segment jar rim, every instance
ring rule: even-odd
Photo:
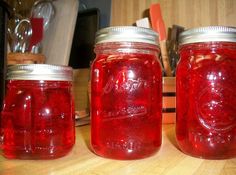
[[[159,45],[158,40],[158,33],[157,33],[151,29],[147,28],[131,26],[112,26],[114,27],[110,27],[104,28],[96,32],[96,36],[95,43],[97,44],[101,43],[114,42],[135,42],[146,43],[155,45]]]
[[[236,42],[236,27],[224,26],[205,26],[207,27],[202,27],[189,29],[181,33],[179,37],[179,45],[189,44],[193,43],[206,42],[218,42],[216,41],[223,42]]]
[[[11,65],[7,67],[7,74],[6,79],[9,80],[43,80],[62,81],[72,81],[73,77],[73,72],[71,67],[67,66],[58,65],[42,64],[18,64],[16,65]]]

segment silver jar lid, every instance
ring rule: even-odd
[[[18,64],[14,65],[8,66],[7,73],[7,80],[43,80],[62,81],[72,81],[73,77],[73,75],[72,68],[67,66],[52,65],[46,64]]]
[[[110,42],[138,42],[151,44],[156,45],[158,45],[158,34],[152,30],[147,28],[138,27],[132,26],[117,26],[115,27],[110,27],[99,30],[96,34],[96,38],[95,42],[96,44]]]
[[[219,41],[228,42],[236,42],[236,27],[217,26],[210,26],[206,27],[203,27],[190,29],[185,31],[181,33],[179,39],[180,45],[188,44],[192,43],[207,42],[215,42]]]

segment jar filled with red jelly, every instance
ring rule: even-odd
[[[93,151],[98,155],[108,158],[125,160],[134,159],[138,159],[150,156],[157,152],[161,144],[161,138],[162,84],[162,73],[159,58],[160,50],[157,42],[158,36],[155,32],[149,29],[129,26],[121,26],[119,27],[111,27],[102,29],[96,33],[96,44],[95,46],[96,58],[92,65],[91,76],[91,143]]]
[[[216,26],[211,26],[192,29],[183,32],[180,36],[180,50],[179,48],[180,60],[177,69],[176,76],[177,80],[176,84],[177,88],[177,110],[176,131],[176,135],[179,146],[183,152],[192,156],[208,159],[223,159],[236,157],[236,28],[232,27]]]
[[[1,138],[3,155],[7,158],[26,159],[52,159],[64,156],[71,150],[75,142],[74,115],[74,103],[71,90],[72,84],[72,68],[66,66],[62,66],[42,64],[24,64],[20,65],[8,66],[7,77],[7,92],[5,97],[3,109],[1,115]]]

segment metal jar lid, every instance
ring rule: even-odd
[[[8,66],[7,73],[7,80],[43,80],[62,81],[72,81],[73,77],[73,75],[72,68],[67,66],[52,65],[46,64],[18,64],[16,65]]]
[[[156,45],[158,45],[158,34],[152,30],[147,28],[138,27],[132,26],[117,26],[115,27],[110,27],[99,30],[96,34],[96,38],[95,42],[96,44],[110,42],[138,42],[151,44]]]
[[[190,29],[185,31],[181,33],[179,38],[180,44],[181,45],[193,43],[206,42],[216,42],[220,41],[227,42],[236,42],[236,27],[218,26],[210,26],[206,27],[203,27]]]

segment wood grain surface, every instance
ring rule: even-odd
[[[76,143],[72,151],[65,157],[53,160],[36,160],[38,161],[30,160],[8,160],[0,156],[0,174],[3,175],[55,175],[236,175],[236,159],[220,160],[207,160],[191,157],[184,154],[178,149],[175,139],[174,133],[174,124],[163,125],[163,142],[160,151],[153,156],[145,159],[128,161],[121,161],[108,159],[100,157],[91,152],[89,144],[90,140],[90,126],[76,127]]]
[[[127,0],[112,0],[111,26],[120,25],[130,25],[134,24],[136,20],[144,17],[148,15],[148,10],[152,2],[153,3],[160,3],[162,11],[163,18],[167,27],[170,27],[174,24],[180,25],[189,28],[201,26],[216,25],[221,25],[236,26],[236,1],[234,0]]]

